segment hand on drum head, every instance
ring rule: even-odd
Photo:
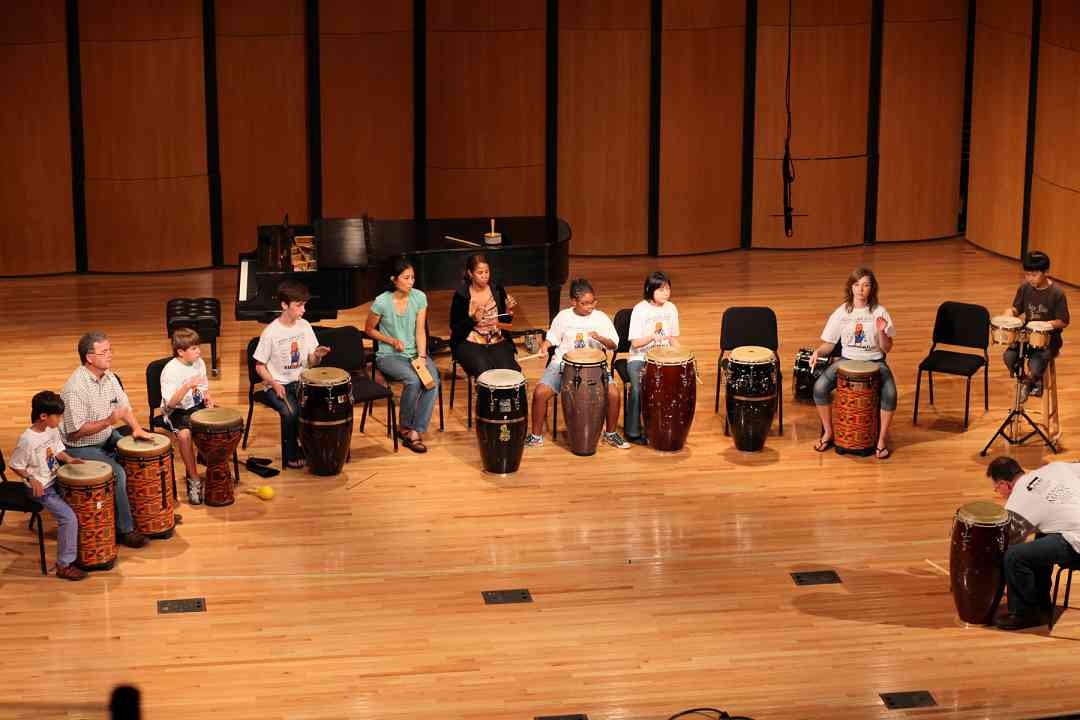
[[[150,440],[153,436],[153,434],[141,428],[132,431],[132,435],[135,439]]]

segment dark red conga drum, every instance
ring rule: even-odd
[[[694,355],[690,351],[677,348],[654,348],[647,353],[642,382],[642,406],[645,430],[651,446],[660,451],[678,451],[684,446],[694,417],[696,402],[696,379]]]
[[[1008,544],[1009,517],[1006,509],[994,503],[981,501],[965,504],[957,510],[954,520],[950,552],[950,585],[958,615],[963,622],[971,624],[991,624],[1004,589],[1003,560]]]
[[[587,348],[569,351],[563,357],[562,380],[560,395],[571,451],[577,455],[591,455],[595,453],[605,423],[608,399],[608,376],[605,352],[595,349]]]

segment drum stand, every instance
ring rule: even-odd
[[[1033,419],[1025,412],[1020,398],[1026,342],[1021,341],[1019,345],[1019,357],[1022,371],[1017,372],[1015,379],[1014,400],[1011,411],[983,449],[979,455],[985,456],[993,443],[1000,435],[1009,445],[1022,444],[1037,434],[1053,453],[1059,452],[1056,445]],[[1022,420],[1026,421],[1033,430],[1025,435],[1020,435],[1023,430]]]

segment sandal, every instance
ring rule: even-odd
[[[875,457],[879,460],[883,460],[888,459],[891,455],[891,450],[887,446],[876,448],[875,453]]]
[[[821,439],[815,444],[814,449],[816,452],[823,453],[834,447],[834,441],[833,437],[828,439]]]

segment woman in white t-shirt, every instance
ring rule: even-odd
[[[640,411],[641,407],[641,378],[647,352],[656,347],[677,347],[680,332],[678,311],[674,303],[670,302],[671,288],[670,278],[663,271],[655,271],[646,278],[644,285],[644,299],[635,305],[631,313],[628,335],[630,346],[627,369],[631,387],[625,410],[624,425],[627,441],[637,444],[648,444],[643,434]]]
[[[875,452],[876,458],[884,460],[892,454],[887,444],[887,432],[897,404],[897,393],[894,380],[885,360],[885,355],[892,349],[895,330],[891,317],[884,307],[878,304],[878,283],[872,271],[866,268],[858,268],[848,277],[845,288],[845,301],[830,316],[821,335],[822,343],[813,353],[810,359],[810,367],[814,367],[818,357],[829,357],[838,342],[842,345],[842,358],[872,362],[878,365],[881,375],[880,430]],[[831,392],[836,386],[837,364],[832,364],[824,371],[815,383],[813,391],[814,401],[824,429],[821,437],[815,447],[818,452],[823,452],[834,446],[831,412]]]

